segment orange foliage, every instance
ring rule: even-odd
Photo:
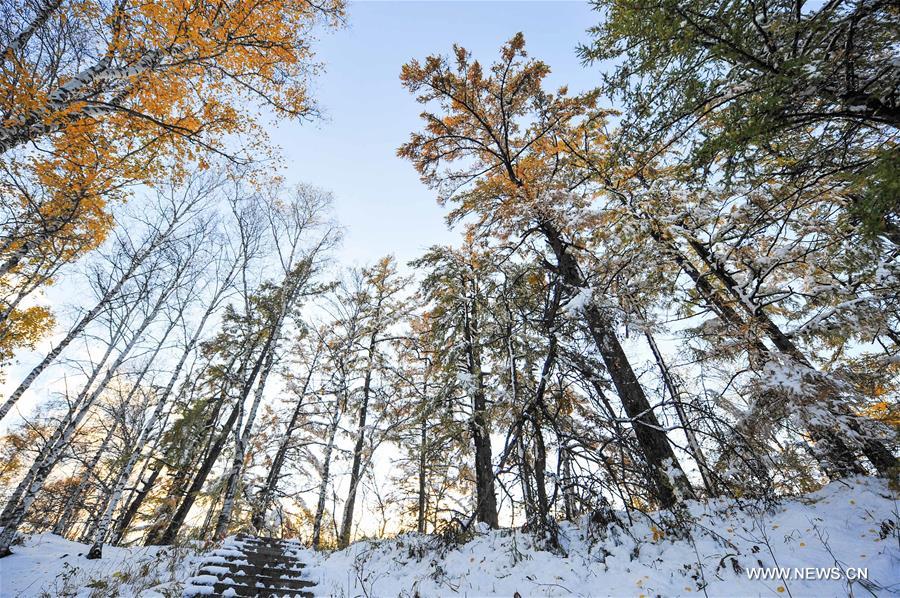
[[[572,181],[566,180],[567,167],[578,161],[570,146],[588,137],[594,145],[606,143],[602,128],[609,111],[597,109],[598,91],[570,97],[565,86],[552,93],[543,89],[543,81],[551,71],[545,63],[528,58],[523,35],[519,32],[502,47],[500,60],[485,69],[463,48],[455,45],[452,59],[438,55],[429,56],[424,62],[414,60],[402,67],[400,82],[422,102],[437,110],[422,112],[423,131],[412,135],[397,153],[412,162],[426,184],[438,189],[441,202],[453,201],[456,205],[449,218],[454,221],[472,214],[478,217],[477,225],[502,238],[528,229],[536,223],[555,220],[559,227],[571,222],[570,215],[590,203],[590,198],[567,192]]]
[[[42,306],[34,306],[26,308],[12,310],[0,326],[0,362],[5,362],[11,358],[14,350],[19,347],[25,347],[32,348],[37,341],[52,328],[54,321],[53,316],[47,308]]]
[[[227,155],[231,161],[250,162],[250,156],[271,156],[271,151],[252,106],[265,106],[280,118],[310,115],[315,108],[307,92],[308,77],[315,71],[310,45],[311,31],[317,24],[336,25],[343,16],[343,0],[327,0],[317,3],[293,0],[63,0],[10,7],[10,14],[20,13],[19,19],[0,26],[0,37],[9,45],[0,47],[0,181],[5,223],[0,245],[0,277],[4,290],[24,288],[42,275],[37,269],[70,261],[101,244],[113,225],[108,205],[123,198],[130,184],[151,184],[161,176],[177,180],[191,164],[206,168],[210,154]],[[22,331],[2,340],[1,355],[12,348],[12,338],[33,339],[33,330]],[[0,298],[0,313],[7,312],[8,299]]]

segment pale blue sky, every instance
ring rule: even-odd
[[[403,63],[435,53],[449,53],[453,43],[460,43],[485,64],[497,57],[501,45],[519,30],[525,33],[529,54],[546,62],[553,69],[549,81],[553,87],[565,84],[573,91],[591,88],[599,82],[597,68],[583,68],[575,54],[575,45],[588,39],[585,30],[599,19],[585,2],[457,1],[448,2],[350,1],[347,28],[323,35],[314,47],[326,70],[314,81],[313,92],[327,119],[311,123],[282,122],[270,135],[282,147],[287,166],[285,176],[289,182],[305,181],[335,193],[337,217],[348,231],[338,258],[345,264],[362,265],[390,252],[404,263],[432,244],[456,242],[459,234],[448,232],[433,193],[420,183],[411,164],[396,157],[395,151],[418,126],[421,107],[399,83],[399,72]]]

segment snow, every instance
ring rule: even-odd
[[[591,302],[593,298],[593,289],[589,287],[579,289],[577,294],[574,295],[564,307],[564,311],[569,314],[572,315],[584,310]]]
[[[23,545],[12,546],[14,553],[0,560],[0,597],[26,596],[38,596],[43,592],[51,596],[129,596],[145,598],[171,596],[173,588],[178,589],[196,565],[194,550],[161,546],[127,548],[104,546],[102,559],[90,560],[84,558],[90,546],[67,540],[49,533],[27,537]]]
[[[870,588],[877,596],[900,591],[900,557],[897,507],[886,484],[880,480],[859,477],[846,483],[834,483],[807,497],[785,500],[771,508],[745,501],[742,508],[727,500],[689,503],[691,535],[679,537],[660,522],[659,513],[628,524],[598,529],[584,521],[579,525],[561,523],[561,542],[565,555],[537,549],[528,534],[514,530],[479,531],[469,543],[442,547],[436,537],[408,534],[389,540],[359,542],[342,551],[327,553],[308,552],[302,559],[310,565],[307,576],[319,585],[311,589],[321,596],[512,596],[517,592],[522,596],[663,596],[703,594],[710,596],[847,595],[849,582],[855,595],[872,595],[859,585]],[[841,574],[838,579],[750,580],[747,570],[754,567],[833,568],[836,562]],[[854,567],[867,568],[868,581],[848,581],[843,572]],[[807,574],[790,570],[787,577]]]
[[[667,513],[618,515],[619,523],[596,525],[585,518],[577,523],[560,523],[560,553],[540,549],[529,534],[518,530],[491,530],[478,525],[469,541],[454,544],[433,535],[405,534],[389,540],[360,541],[341,551],[317,552],[296,546],[297,558],[307,565],[303,577],[319,584],[310,589],[320,596],[514,596],[657,596],[705,594],[709,596],[789,596],[888,595],[900,592],[900,529],[896,498],[884,480],[860,477],[833,483],[810,495],[773,501],[720,500],[689,502],[682,516],[690,533],[678,532]],[[105,547],[103,560],[86,561],[87,546],[44,533],[29,538],[10,556],[0,560],[0,596],[36,596],[43,591],[51,595],[82,596],[96,595],[150,597],[180,595],[183,587],[197,593],[212,592],[211,586],[184,587],[203,558],[186,549]],[[785,579],[750,579],[751,570],[760,567],[779,567]],[[213,554],[232,553],[240,542],[230,537]],[[868,580],[849,580],[846,572],[865,568]]]

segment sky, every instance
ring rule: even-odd
[[[270,136],[282,148],[286,166],[284,173],[287,181],[309,183],[334,193],[337,220],[346,228],[345,241],[337,256],[345,265],[366,265],[391,252],[402,264],[416,257],[432,244],[458,242],[459,234],[448,231],[444,219],[445,209],[438,206],[433,192],[423,185],[410,162],[397,158],[396,150],[420,124],[421,105],[399,84],[400,66],[414,58],[423,59],[432,53],[448,54],[455,42],[469,49],[482,63],[490,63],[499,55],[500,46],[517,32],[524,32],[529,54],[546,62],[553,69],[548,81],[553,88],[568,84],[572,92],[593,88],[599,81],[599,70],[583,67],[575,53],[576,44],[588,40],[585,30],[599,19],[586,2],[564,1],[521,2],[517,1],[358,1],[349,3],[347,27],[323,34],[314,46],[325,70],[313,81],[312,92],[325,117],[317,122],[280,122]]]

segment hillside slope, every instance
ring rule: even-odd
[[[692,539],[671,537],[646,518],[621,527],[562,524],[560,537],[564,555],[535,550],[529,534],[507,530],[480,533],[462,546],[439,548],[433,539],[411,534],[384,541],[360,542],[343,551],[318,556],[310,550],[309,561],[316,564],[309,577],[318,581],[319,587],[335,596],[515,596],[651,596],[699,595],[720,596],[856,596],[885,595],[900,592],[900,540],[896,499],[882,480],[860,478],[844,483],[833,483],[815,494],[783,501],[767,510],[751,503],[741,507],[722,501],[690,504]],[[755,567],[790,568],[788,579],[750,580],[747,571]],[[867,568],[868,580],[848,580],[845,572],[850,568]],[[828,569],[822,572],[792,571],[807,567]],[[832,579],[795,579],[799,574],[808,577],[836,577]]]
[[[538,550],[529,534],[518,530],[478,530],[466,543],[454,544],[433,536],[407,534],[388,540],[357,542],[346,550],[327,553],[299,551],[300,557],[308,565],[306,577],[317,582],[315,593],[326,596],[529,596],[752,596],[885,596],[900,593],[900,536],[897,498],[882,479],[860,478],[832,484],[813,494],[784,500],[768,507],[755,503],[736,504],[726,501],[694,502],[689,505],[691,535],[676,536],[662,523],[646,517],[600,526],[584,520],[578,525],[564,523],[560,530],[560,553]],[[28,538],[14,555],[0,560],[0,596],[177,596],[196,564],[199,558],[187,549],[108,549],[103,560],[85,560],[86,546],[46,534]],[[758,567],[779,567],[782,579],[749,579]]]

